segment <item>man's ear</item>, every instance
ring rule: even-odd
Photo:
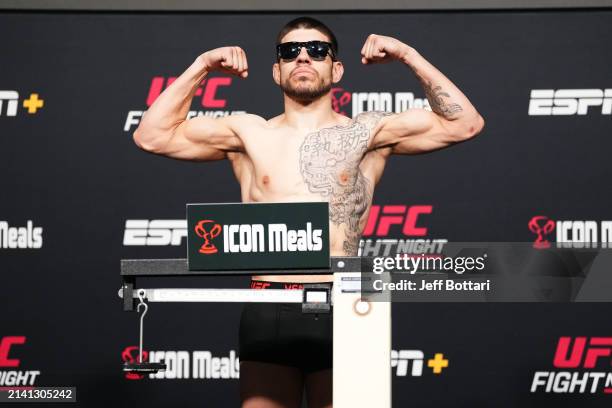
[[[280,86],[280,68],[279,63],[274,63],[273,66],[273,78],[276,84]]]
[[[332,83],[336,83],[340,82],[344,72],[344,68],[342,62],[338,61],[334,61],[333,63],[332,72]]]

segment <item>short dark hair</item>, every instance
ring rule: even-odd
[[[325,24],[320,21],[310,17],[300,17],[286,23],[284,27],[280,31],[277,37],[276,44],[280,44],[283,37],[290,32],[296,29],[304,28],[305,29],[314,29],[321,32],[328,37],[331,44],[333,53],[337,58],[338,52],[338,42],[333,32]]]

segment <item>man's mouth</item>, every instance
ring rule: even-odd
[[[292,76],[295,75],[302,75],[306,74],[313,75],[314,77],[315,73],[311,70],[301,68],[303,69],[297,69],[293,72]]]

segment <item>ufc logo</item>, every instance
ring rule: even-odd
[[[411,376],[421,376],[423,371],[423,367],[424,353],[419,350],[391,350],[391,368],[396,367],[396,376],[407,376],[409,364],[412,360],[412,365]]]
[[[572,341],[572,337],[560,337],[554,357],[553,365],[558,368],[593,368],[597,365],[597,360],[602,357],[610,357],[612,349],[612,337],[591,337],[587,344],[587,337],[577,337],[574,339],[573,346],[571,346]]]
[[[363,236],[367,236],[374,235],[383,237],[389,235],[391,225],[402,225],[402,233],[406,236],[426,236],[428,231],[427,228],[417,226],[419,217],[423,214],[428,214],[432,213],[432,205],[417,205],[413,206],[397,205],[386,205],[382,206],[374,205],[371,208],[366,226],[363,232]]]
[[[19,359],[9,359],[9,355],[11,346],[18,344],[24,344],[26,340],[26,336],[4,336],[0,341],[0,367],[17,367],[21,364]]]
[[[590,107],[596,107],[601,106],[601,114],[608,115],[612,114],[612,89],[559,89],[557,90],[532,90],[528,113],[530,116],[553,115],[586,115]]]
[[[18,92],[14,91],[0,91],[0,117],[2,114],[5,102],[6,102],[6,116],[17,116],[18,100],[19,96]]]
[[[123,244],[125,246],[180,246],[183,238],[187,237],[187,220],[126,220]]]
[[[227,103],[226,99],[221,99],[217,98],[217,92],[220,87],[226,87],[231,85],[233,78],[231,77],[213,77],[202,80],[200,87],[195,91],[195,96],[202,96],[201,101],[201,106],[207,108],[225,108]],[[151,106],[164,89],[164,82],[166,87],[170,86],[176,79],[176,77],[169,77],[167,80],[163,77],[154,77],[151,82],[150,88],[146,102],[147,106]]]

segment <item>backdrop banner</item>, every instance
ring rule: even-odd
[[[77,406],[234,407],[239,405],[238,325],[242,304],[151,304],[146,320],[145,347],[148,361],[166,360],[168,370],[145,378],[121,372],[123,362],[137,358],[138,314],[121,311],[119,267],[121,259],[186,257],[186,203],[241,202],[240,188],[227,161],[205,163],[174,160],[146,153],[137,147],[131,137],[143,114],[161,92],[204,51],[233,44],[244,48],[249,62],[248,80],[216,73],[206,78],[195,94],[189,115],[219,117],[247,112],[270,118],[283,113],[282,94],[271,78],[276,33],[295,14],[0,12],[0,272],[0,387],[77,387]],[[339,39],[339,57],[346,67],[342,81],[333,87],[333,109],[350,117],[369,110],[399,111],[429,107],[423,88],[410,68],[398,62],[381,65],[361,65],[359,51],[370,33],[394,36],[414,48],[461,89],[486,120],[485,130],[475,139],[431,154],[392,157],[376,190],[359,251],[367,256],[386,256],[410,245],[434,255],[453,242],[526,242],[538,246],[554,246],[561,241],[577,246],[612,241],[612,199],[610,157],[612,150],[612,90],[611,65],[612,11],[537,11],[338,13],[312,15],[329,25]],[[393,404],[398,407],[600,407],[612,404],[612,329],[607,319],[612,307],[609,303],[429,303],[393,303]],[[247,276],[150,278],[149,287],[249,287]]]

